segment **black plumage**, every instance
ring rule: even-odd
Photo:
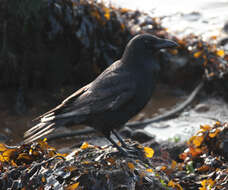
[[[159,74],[159,63],[157,62],[156,55],[161,48],[171,48],[177,46],[175,42],[168,40],[159,38],[149,34],[142,34],[136,36],[129,41],[126,47],[123,55],[121,59],[115,62],[104,71],[92,82],[78,90],[73,94],[64,100],[60,105],[39,117],[39,123],[25,133],[25,142],[31,142],[44,136],[52,132],[56,128],[63,125],[84,124],[92,127],[99,131],[112,142],[116,147],[117,145],[110,136],[111,131],[115,134],[114,130],[118,129],[126,123],[131,118],[139,112],[146,104],[149,100],[152,94],[156,84],[156,80]]]

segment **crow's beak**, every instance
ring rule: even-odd
[[[160,39],[158,43],[154,45],[155,47],[155,48],[159,49],[170,48],[174,48],[180,46],[175,42],[170,40],[164,39]]]

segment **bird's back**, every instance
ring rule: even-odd
[[[100,113],[93,115],[86,121],[88,125],[92,126],[97,129],[101,131],[107,131],[107,134],[111,130],[120,128],[130,119],[143,109],[144,107],[150,99],[154,90],[155,86],[155,82],[151,72],[147,69],[142,67],[138,68],[131,67],[129,70],[123,67],[116,72],[119,75],[116,77],[117,81],[114,85],[114,87],[124,83],[125,85],[134,86],[131,98],[123,104],[118,107],[117,109],[111,110],[107,112]]]

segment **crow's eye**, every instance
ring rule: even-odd
[[[144,43],[147,44],[151,43],[151,41],[147,39],[144,39]]]
[[[153,48],[153,44],[151,40],[149,39],[144,39],[144,43],[146,47],[146,48],[150,49]]]

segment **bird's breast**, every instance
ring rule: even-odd
[[[134,76],[138,79],[136,79],[137,83],[136,87],[136,91],[134,96],[130,103],[130,105],[128,106],[126,111],[131,113],[132,116],[136,115],[139,112],[143,109],[150,99],[153,93],[155,86],[155,81],[152,76],[144,73],[144,75],[140,75]]]

